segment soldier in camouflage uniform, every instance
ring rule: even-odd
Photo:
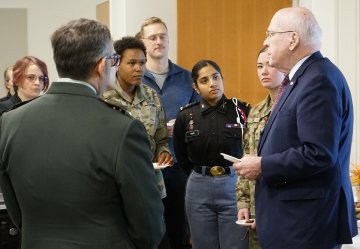
[[[158,162],[159,165],[163,164],[169,165],[173,165],[173,157],[171,156],[168,144],[166,121],[165,114],[160,99],[155,90],[144,84],[140,84],[145,71],[146,55],[146,50],[141,40],[131,37],[125,37],[120,40],[114,42],[114,46],[115,50],[121,57],[119,66],[119,70],[116,75],[117,83],[114,89],[105,92],[102,97],[104,101],[119,107],[129,112],[135,118],[143,122],[150,141],[151,149],[153,153],[153,162]],[[155,170],[159,189],[162,198],[166,197],[166,190],[161,170]]]
[[[244,154],[257,154],[257,148],[261,133],[265,126],[272,110],[272,103],[277,97],[278,91],[284,76],[284,74],[269,66],[268,63],[268,56],[266,52],[266,48],[263,48],[259,53],[257,63],[257,70],[259,79],[263,86],[269,90],[269,93],[267,97],[256,105],[251,109],[247,120],[246,129],[244,136]],[[237,178],[236,188],[237,206],[239,211],[238,215],[238,219],[248,219],[255,215],[255,181],[250,181],[241,177]],[[249,249],[260,249],[260,247],[255,229],[256,223],[254,222],[249,232]]]

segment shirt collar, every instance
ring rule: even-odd
[[[116,90],[119,95],[125,100],[130,103],[132,103],[134,99],[131,98],[122,88],[119,83],[118,83],[116,87]]]
[[[291,69],[289,73],[289,77],[290,81],[291,81],[296,72],[301,66],[305,61],[307,59],[312,55],[309,55],[303,58],[294,65],[292,69]]]
[[[212,111],[213,110],[223,113],[227,112],[226,111],[226,103],[227,105],[226,97],[223,95],[222,97],[215,106],[210,106],[207,101],[206,102],[203,98],[200,102],[200,106],[202,114],[206,114]]]
[[[97,96],[97,92],[95,88],[96,87],[94,87],[89,83],[82,81],[76,80],[69,78],[59,78],[56,82],[65,82],[79,84],[86,86],[93,90],[93,91]]]
[[[130,103],[135,104],[139,103],[145,99],[144,97],[145,95],[144,90],[142,84],[144,83],[140,83],[140,85],[135,87],[135,92],[133,100],[125,91],[124,91],[120,85],[120,84],[117,80],[117,86],[116,84],[115,90],[123,99]]]

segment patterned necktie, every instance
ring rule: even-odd
[[[285,89],[289,83],[290,81],[288,74],[284,77],[284,78],[280,86],[279,91],[275,100],[272,107],[271,111],[273,111],[275,107],[282,95]]]

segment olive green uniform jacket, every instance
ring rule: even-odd
[[[125,114],[121,114],[99,99],[90,87],[82,84],[61,82],[53,82],[46,94],[22,106],[3,115],[0,120],[0,182],[9,214],[16,225],[21,230],[22,240],[22,249],[156,249],[164,233],[163,212],[163,205],[157,188],[151,159],[152,155],[146,133],[142,123]]]

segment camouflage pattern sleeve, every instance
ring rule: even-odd
[[[153,91],[153,97],[155,104],[157,108],[157,119],[158,121],[154,136],[155,143],[156,145],[155,152],[155,156],[158,157],[160,153],[165,151],[171,154],[168,143],[168,135],[167,131],[166,122],[165,112],[162,106],[161,101],[159,97],[155,91]]]
[[[249,140],[250,142],[250,139],[248,127],[248,123],[245,123],[245,129],[243,143],[243,152],[244,156],[246,154],[251,154]],[[249,114],[248,121],[250,117],[251,120],[251,116]]]
[[[257,155],[257,148],[261,133],[265,126],[269,115],[271,110],[271,100],[269,94],[268,97],[256,105],[251,109],[247,119],[246,127],[244,137],[244,154],[248,154]],[[243,208],[249,208],[252,215],[255,213],[255,181],[250,181],[246,179],[239,177],[237,181],[236,187],[236,191],[237,203],[238,209]]]
[[[153,161],[155,161],[158,154],[163,151],[167,151],[170,153],[167,141],[167,133],[165,115],[159,98],[155,90],[145,85],[141,84],[136,90],[133,101],[129,101],[129,98],[124,97],[122,89],[118,86],[113,90],[106,91],[101,98],[104,101],[109,104],[115,105],[128,113],[133,117],[139,120],[143,123],[148,135],[151,149],[153,153]],[[160,194],[162,198],[166,197],[166,191],[163,176],[161,170],[155,170],[155,174]]]
[[[250,191],[249,180],[246,179],[240,176],[237,178],[236,187],[236,194],[237,206],[238,210],[244,208],[250,208]]]

